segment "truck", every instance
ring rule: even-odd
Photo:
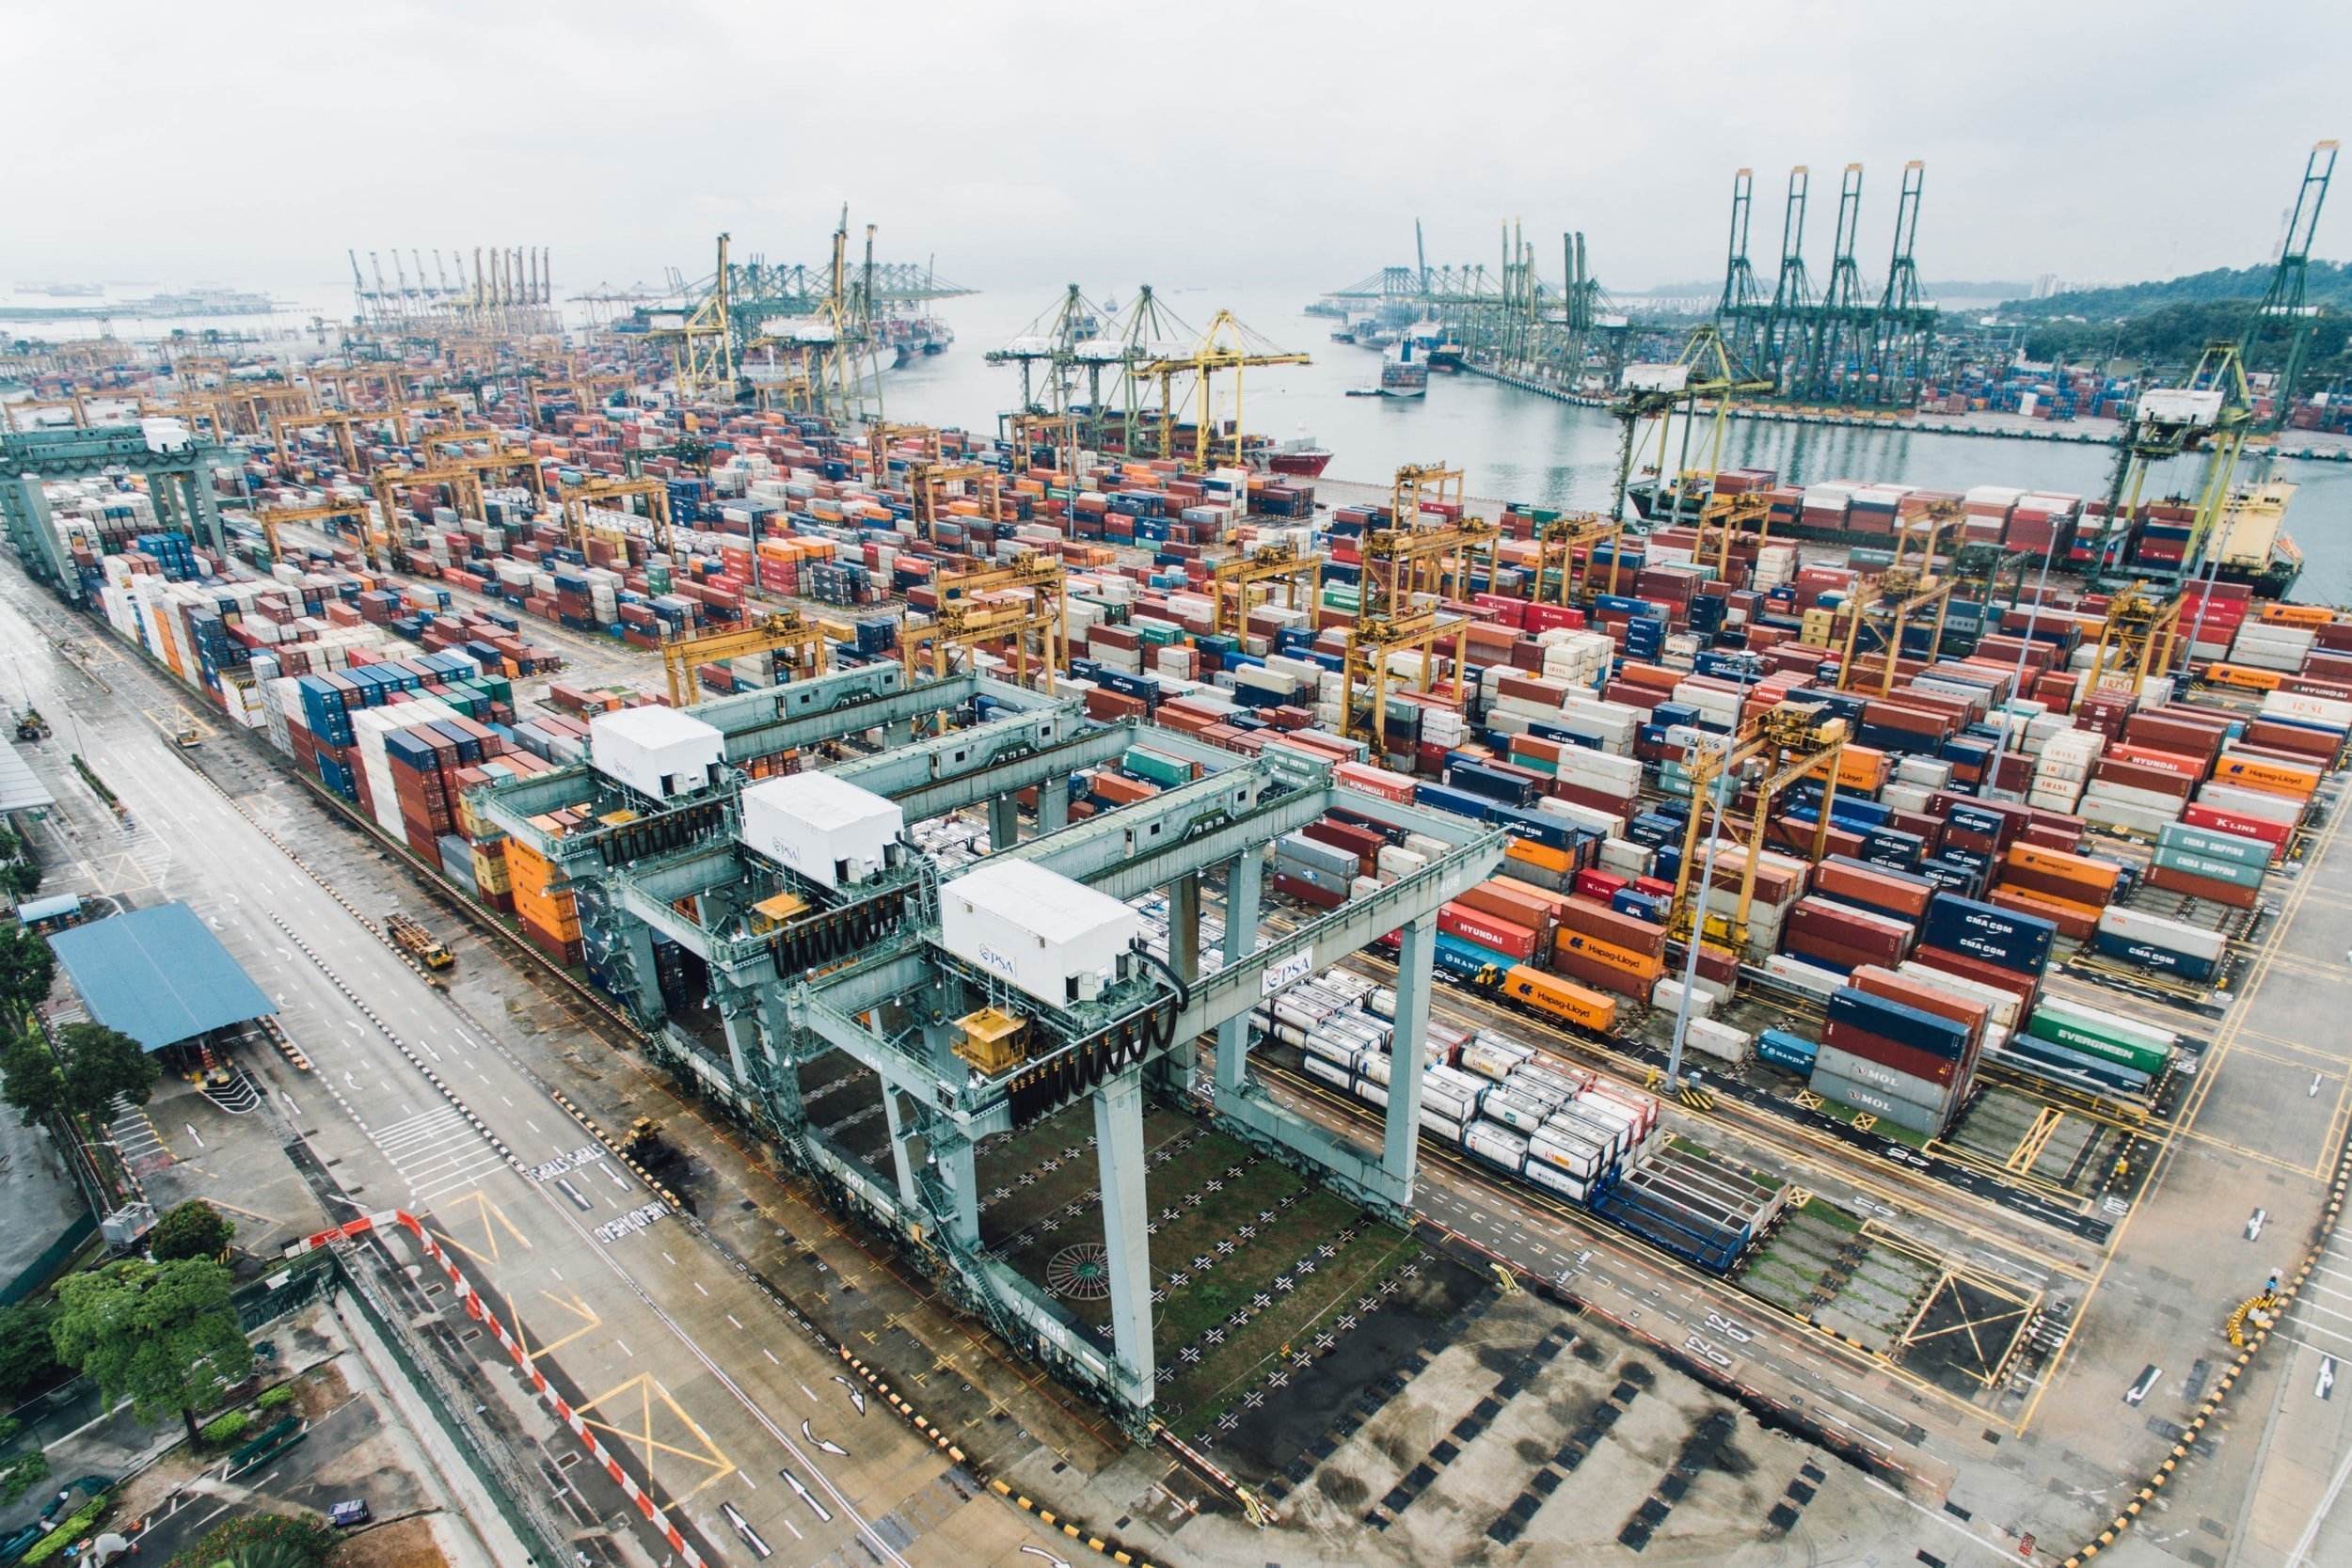
[[[385,926],[386,933],[396,946],[427,970],[441,971],[453,966],[453,957],[445,945],[421,924],[411,916],[396,911],[387,915]]]

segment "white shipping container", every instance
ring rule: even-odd
[[[1708,1018],[1692,1018],[1685,1033],[1686,1048],[1716,1058],[1735,1066],[1746,1060],[1751,1051],[1752,1040],[1749,1034]]]
[[[2227,951],[2227,940],[2217,931],[2113,905],[2103,910],[2098,924],[2099,930],[2137,942],[2145,942],[2180,954],[2217,963]]]

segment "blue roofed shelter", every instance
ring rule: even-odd
[[[57,960],[94,1022],[134,1037],[149,1053],[275,1012],[277,1008],[186,904],[176,903],[127,912],[53,934],[49,940]]]

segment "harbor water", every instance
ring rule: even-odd
[[[1178,316],[1199,327],[1222,306],[1278,346],[1311,355],[1312,363],[1245,372],[1241,421],[1279,442],[1309,435],[1334,453],[1327,477],[1381,483],[1403,463],[1444,464],[1464,468],[1469,494],[1549,507],[1595,508],[1607,505],[1615,476],[1620,426],[1606,412],[1563,403],[1469,374],[1435,374],[1424,399],[1348,396],[1378,379],[1378,352],[1328,341],[1334,321],[1300,312],[1298,297],[1263,298],[1203,289],[1162,291],[1160,297]],[[1842,478],[1959,490],[1989,483],[2092,497],[2104,497],[2112,477],[2113,451],[2105,446],[1734,420],[1725,436],[1724,465],[1772,467],[1794,483]],[[944,302],[935,309],[958,333],[952,350],[884,375],[883,391],[889,418],[993,432],[998,413],[1019,400],[1019,371],[985,363],[984,354],[1021,333],[1057,293],[1047,287],[1026,294],[990,293]],[[2277,475],[2300,484],[2288,524],[2308,562],[2293,597],[2313,603],[2352,603],[2352,464],[2280,461]],[[2196,485],[2201,464],[2190,458],[2169,465],[2151,480],[2150,493],[2187,492]],[[1232,376],[1220,376],[1216,418],[1232,418]],[[2255,478],[2260,465],[2249,463],[2239,478]]]

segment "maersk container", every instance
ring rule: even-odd
[[[1484,1119],[1467,1124],[1463,1133],[1463,1148],[1469,1153],[1515,1176],[1522,1173],[1527,1164],[1528,1139]]]
[[[1805,1076],[1810,1076],[1816,1064],[1819,1049],[1818,1043],[1778,1029],[1766,1029],[1757,1035],[1756,1041],[1758,1058],[1767,1064]]]
[[[1948,1061],[1963,1061],[1968,1048],[1968,1030],[1954,1020],[1848,987],[1832,994],[1826,1010],[1828,1019]]]
[[[2045,967],[2056,930],[2055,923],[1947,893],[1937,893],[1931,900],[1922,928],[1922,940],[1927,945],[1949,949],[2021,973],[2038,974]]]

